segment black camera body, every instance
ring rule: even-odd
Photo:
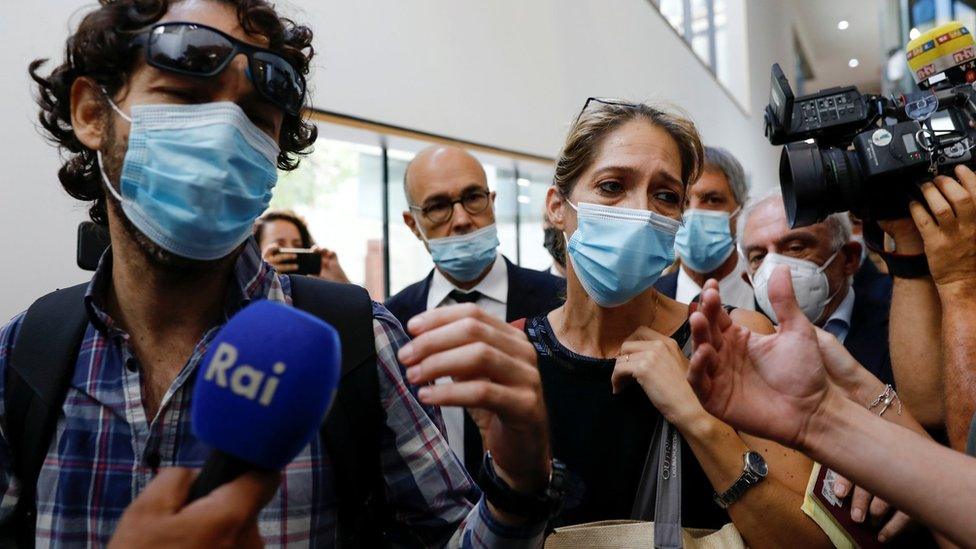
[[[790,142],[821,138],[838,137],[858,131],[877,115],[875,105],[854,86],[831,88],[796,99],[788,80],[778,64],[774,64],[772,68],[770,102],[764,113],[766,136],[773,145],[782,145]]]
[[[790,227],[806,226],[820,221],[835,212],[851,211],[863,219],[878,220],[907,217],[909,200],[922,198],[918,185],[939,173],[949,173],[957,163],[973,163],[972,149],[976,143],[976,91],[970,83],[954,85],[947,80],[942,88],[926,90],[908,97],[890,98],[860,93],[856,87],[833,88],[798,98],[794,97],[788,81],[778,65],[773,65],[770,102],[765,111],[766,136],[773,145],[785,144],[780,163],[780,181]]]

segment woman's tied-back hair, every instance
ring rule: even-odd
[[[554,183],[564,197],[568,197],[580,176],[591,166],[604,139],[615,130],[632,120],[644,120],[668,133],[678,146],[681,162],[681,178],[685,187],[697,180],[701,172],[704,159],[704,151],[697,129],[691,120],[657,107],[641,103],[627,103],[615,100],[590,100],[570,130],[556,164]]]
[[[286,209],[280,209],[276,210],[269,210],[258,219],[255,223],[253,233],[256,240],[260,246],[267,223],[275,221],[285,221],[294,225],[298,231],[302,244],[301,248],[311,248],[315,243],[308,229],[306,221],[294,211]]]
[[[74,34],[67,38],[64,61],[47,76],[41,74],[40,69],[48,59],[37,59],[30,64],[29,73],[38,86],[36,101],[40,107],[39,120],[49,139],[60,148],[64,162],[57,175],[68,195],[80,200],[93,202],[88,212],[92,220],[103,225],[107,223],[105,197],[95,153],[78,140],[71,125],[70,89],[78,77],[89,77],[113,96],[127,80],[138,55],[143,55],[142,50],[127,47],[132,37],[158,21],[177,0],[99,0],[100,7],[85,15]],[[249,34],[266,38],[268,49],[280,55],[302,74],[307,75],[313,52],[311,30],[279,15],[272,4],[265,0],[210,0],[235,7],[240,25]],[[317,133],[315,126],[299,116],[284,113],[279,140],[280,153],[276,162],[282,171],[297,168],[300,155],[314,143]]]

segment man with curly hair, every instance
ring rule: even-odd
[[[125,511],[162,468],[200,468],[210,449],[193,436],[189,423],[192,392],[201,361],[219,326],[250,302],[262,299],[327,303],[334,298],[365,304],[363,323],[372,352],[364,367],[343,374],[338,400],[353,382],[363,399],[344,399],[347,430],[332,429],[333,413],[321,433],[280,475],[280,485],[268,502],[267,486],[251,481],[254,513],[239,513],[241,528],[211,528],[206,545],[239,546],[262,542],[272,546],[535,546],[541,543],[548,506],[558,505],[547,488],[552,471],[545,414],[533,349],[518,330],[464,305],[439,309],[410,322],[411,343],[391,314],[357,288],[281,275],[263,261],[251,234],[252,223],[266,209],[279,170],[293,169],[315,138],[315,127],[301,117],[306,104],[305,78],[312,55],[311,30],[281,17],[267,0],[102,0],[67,41],[65,61],[44,76],[41,59],[30,66],[39,89],[40,121],[66,158],[58,177],[69,195],[91,203],[91,219],[110,228],[111,243],[90,283],[50,294],[0,329],[0,534],[21,544],[63,547],[106,545]],[[190,527],[180,522],[191,473],[168,473],[128,510],[120,536],[149,543],[189,544]],[[467,406],[476,416],[489,455],[485,458],[486,497],[466,474],[435,427],[438,406]],[[77,315],[80,321],[59,391],[47,390],[58,382],[31,370],[64,342],[60,335]],[[442,375],[459,381],[448,386],[429,384]],[[419,404],[405,384],[403,375],[418,386]]]

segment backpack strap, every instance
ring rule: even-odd
[[[385,487],[380,460],[380,434],[385,420],[380,395],[373,326],[372,300],[364,289],[356,285],[336,283],[299,275],[290,275],[293,305],[331,324],[339,333],[342,352],[341,378],[337,393],[321,433],[333,464],[338,504],[337,539],[341,547],[379,547],[387,545],[384,536],[389,514],[386,508]]]
[[[339,516],[337,539],[343,547],[374,546],[386,545],[380,525],[387,514],[385,507],[385,488],[380,464],[379,433],[384,418],[380,400],[373,327],[372,301],[363,288],[299,276],[291,276],[293,305],[330,323],[339,332],[343,355],[340,385],[332,408],[322,430],[322,436],[334,464]],[[13,470],[23,488],[13,515],[0,530],[0,543],[13,539],[16,547],[34,546],[36,482],[55,431],[88,320],[83,300],[88,283],[50,293],[39,299],[29,308],[20,325],[5,375],[5,435],[12,452]]]
[[[53,292],[35,301],[29,308],[20,325],[5,373],[4,388],[5,422],[4,426],[7,442],[11,450],[13,471],[21,484],[21,492],[13,515],[0,532],[0,539],[16,539],[18,547],[33,547],[36,521],[36,484],[43,463],[56,432],[56,427],[74,370],[80,345],[89,322],[84,304],[84,296],[89,283],[85,283]]]

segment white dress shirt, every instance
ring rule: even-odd
[[[755,310],[755,298],[752,286],[742,278],[745,272],[745,262],[740,256],[732,272],[719,281],[719,290],[722,302],[724,304],[747,310]],[[688,304],[701,293],[702,289],[687,273],[684,266],[679,269],[675,299],[679,302]]]
[[[469,290],[463,290],[454,286],[438,269],[434,269],[427,300],[427,310],[457,303],[448,295],[455,290],[463,292],[479,291],[483,297],[475,304],[492,316],[504,321],[507,316],[508,275],[507,265],[502,255],[498,253],[490,271],[476,286]],[[446,406],[441,408],[449,445],[462,462],[464,458],[464,423],[463,408]],[[437,384],[453,382],[450,377],[436,379]]]

